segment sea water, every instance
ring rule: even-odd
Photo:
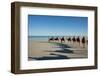
[[[49,36],[28,36],[28,39],[34,41],[49,41],[47,40],[51,37]]]

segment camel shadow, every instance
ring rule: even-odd
[[[56,47],[61,49],[62,50],[49,51],[51,50],[45,50],[45,52],[49,52],[50,53],[49,56],[35,57],[31,57],[31,59],[40,60],[50,60],[63,59],[69,59],[69,57],[64,55],[58,54],[57,55],[58,51],[60,53],[73,53],[73,50],[69,50],[68,48],[70,48],[68,45],[60,43],[56,43],[55,42],[51,43],[58,46]],[[55,47],[53,47],[53,48],[57,48]]]
[[[61,49],[63,50],[57,50],[53,52],[55,52],[66,53],[73,53],[73,50],[65,49]]]
[[[57,54],[52,53],[49,55],[56,55],[54,57],[52,56],[53,57],[49,56],[39,57],[31,57],[31,59],[40,60],[50,60],[63,59],[70,59],[66,56]]]

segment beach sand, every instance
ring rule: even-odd
[[[81,43],[80,45],[80,47],[78,43],[74,43],[74,44],[71,42],[72,43],[68,42],[61,43],[59,42],[51,42],[41,41],[37,41],[29,40],[28,45],[28,60],[48,60],[63,59],[74,59],[78,58],[76,59],[81,58],[87,58],[88,56],[87,44],[86,43],[84,48],[82,45]]]

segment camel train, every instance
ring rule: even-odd
[[[53,37],[49,38],[49,40],[47,41],[52,42],[59,42],[64,43],[62,42],[68,41],[68,43],[71,43],[72,41],[73,44],[78,43],[79,47],[81,42],[84,48],[85,47],[85,43],[88,44],[88,40],[85,40],[87,39],[83,36],[81,39],[78,35],[78,37],[73,36],[75,37],[70,38],[72,37],[64,38],[66,37]]]
[[[56,37],[57,38],[52,37],[50,39],[49,37],[49,42],[54,41],[56,42],[57,40],[58,42],[60,41],[62,42],[60,43],[65,42],[65,38],[64,37],[60,38]]]

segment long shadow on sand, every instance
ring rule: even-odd
[[[43,57],[29,57],[30,59],[35,59],[35,60],[56,60],[56,59],[69,59],[69,57],[60,54],[57,54],[58,51],[59,53],[73,53],[73,50],[69,50],[68,48],[71,48],[71,47],[65,44],[62,44],[62,43],[57,43],[57,42],[50,42],[51,44],[53,44],[53,45],[57,45],[57,47],[53,47],[53,48],[60,48],[60,50],[50,51],[50,50],[45,50],[45,52],[50,52],[50,55],[49,56],[43,56]],[[50,56],[51,55],[51,56]]]
[[[53,57],[46,56],[44,57],[29,57],[30,59],[41,60],[50,60],[63,59],[70,59],[66,56],[60,55],[59,54],[55,54],[51,53],[50,55],[56,55]]]

